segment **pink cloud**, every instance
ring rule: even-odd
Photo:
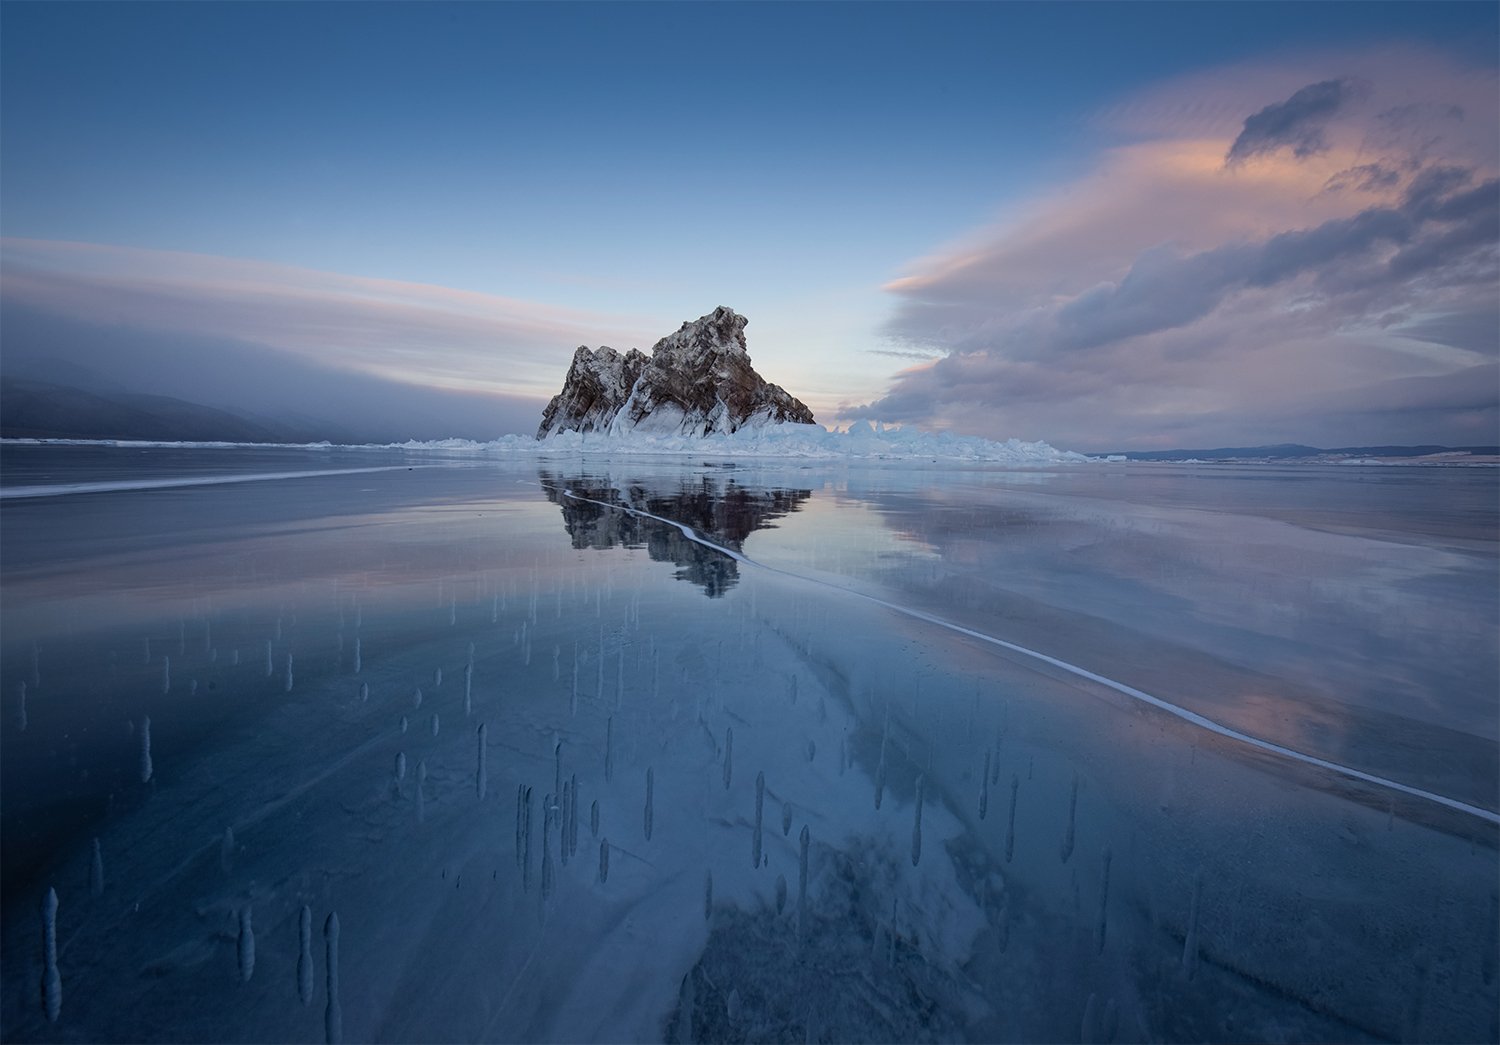
[[[658,321],[560,308],[505,297],[429,285],[310,270],[259,261],[94,244],[8,238],[0,243],[5,301],[96,323],[256,343],[334,370],[345,370],[432,388],[550,396],[574,348],[580,343],[650,344]]]
[[[1393,431],[1427,431],[1420,442],[1444,437],[1442,394],[1455,393],[1451,416],[1495,409],[1495,389],[1477,406],[1442,379],[1488,364],[1496,352],[1491,324],[1498,289],[1495,169],[1500,165],[1495,71],[1464,69],[1429,51],[1387,50],[1354,54],[1311,54],[1208,72],[1159,86],[1100,114],[1096,123],[1116,140],[1089,175],[1011,208],[993,224],[917,262],[886,288],[898,303],[886,330],[895,342],[948,355],[899,374],[888,395],[856,412],[872,416],[1099,448],[1236,440],[1357,442],[1355,431],[1385,442]]]

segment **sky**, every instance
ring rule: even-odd
[[[1093,451],[1301,442],[1316,445],[1500,443],[1500,6],[1490,3],[861,3],[59,4],[6,1],[0,15],[0,374],[103,390],[155,392],[266,417],[366,423],[393,439],[533,433],[578,344],[642,348],[722,304],[744,313],[753,364],[831,425],[866,419]]]

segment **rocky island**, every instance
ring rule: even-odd
[[[748,319],[723,306],[658,341],[649,356],[633,348],[623,354],[609,347],[577,348],[561,391],[545,407],[537,439],[568,431],[622,434],[632,431],[679,435],[729,434],[744,428],[786,423],[816,424],[810,409],[779,386],[767,382],[752,368],[744,332]]]

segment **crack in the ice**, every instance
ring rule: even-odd
[[[1217,735],[1278,756],[1422,799],[1500,826],[1500,813],[1299,751],[1242,732],[1136,688],[1052,656],[964,626],[929,613],[853,589],[752,560],[740,552],[711,541],[684,524],[628,505],[586,498],[566,488],[560,491],[562,496],[616,510],[674,527],[687,539],[727,556],[739,563],[864,600],[893,611],[1006,650],[1033,659],[1159,709],[1183,721]]]

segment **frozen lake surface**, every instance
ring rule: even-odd
[[[1497,1022],[1500,593],[1495,469],[1069,463],[1043,472],[925,462],[758,461],[428,452],[6,446],[0,482],[3,937],[1,1035],[6,1041],[749,1041],[1495,1041]]]

